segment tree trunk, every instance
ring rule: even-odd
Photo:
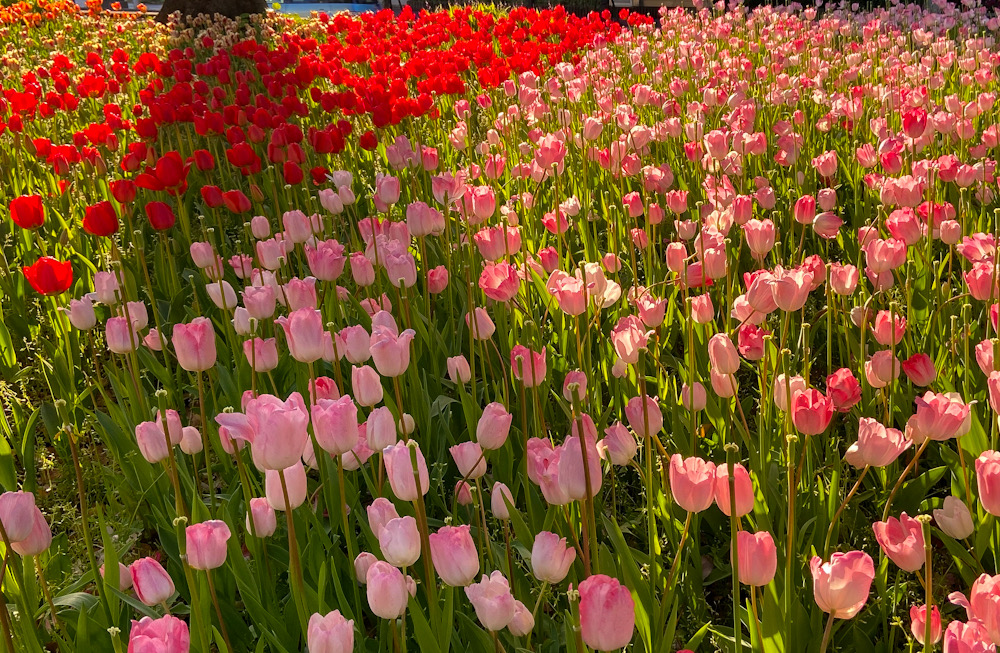
[[[156,18],[158,22],[166,22],[169,15],[178,11],[186,17],[202,14],[212,15],[217,13],[230,18],[235,18],[241,15],[248,14],[262,13],[266,11],[266,0],[164,0],[162,7]]]

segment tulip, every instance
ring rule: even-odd
[[[696,411],[703,410],[707,404],[707,394],[704,385],[696,381],[693,385],[694,391],[692,396],[691,388],[686,384],[682,385],[681,396],[683,406],[688,410]]]
[[[497,402],[492,402],[485,407],[476,427],[476,440],[483,449],[494,450],[501,448],[507,439],[513,418],[512,414],[508,413],[503,405]]]
[[[337,335],[337,342],[340,354],[344,356],[351,363],[357,365],[365,362],[371,358],[371,351],[370,346],[371,340],[370,335],[363,326],[357,325],[351,325],[343,328]]]
[[[141,602],[148,606],[154,606],[164,602],[173,595],[175,589],[173,581],[161,565],[154,558],[146,557],[135,561],[130,565],[129,570],[134,588],[137,596]]]
[[[354,560],[355,577],[361,585],[365,585],[366,581],[367,573],[370,568],[378,559],[372,554],[368,552],[361,552]]]
[[[482,448],[477,442],[464,442],[449,448],[449,452],[454,459],[460,475],[464,478],[469,479],[477,479],[482,477],[487,472],[487,466]]]
[[[311,408],[311,416],[316,443],[325,451],[335,456],[345,454],[351,450],[358,443],[358,422],[357,407],[350,395],[345,395],[336,400],[318,399]]]
[[[324,356],[324,337],[326,333],[320,311],[314,308],[305,307],[291,312],[287,317],[281,316],[275,321],[283,328],[290,353],[295,360],[305,363],[315,362]]]
[[[581,437],[573,436],[567,438],[561,448],[562,452],[558,464],[558,482],[563,492],[572,500],[582,500],[595,496],[601,489],[603,472],[594,439],[588,435],[584,437],[586,444],[585,451],[581,450]],[[585,470],[584,463],[585,459],[587,466]]]
[[[515,600],[514,609],[514,615],[507,627],[511,634],[517,637],[527,636],[534,629],[534,618],[530,610],[523,605],[525,604]]]
[[[63,293],[71,287],[73,280],[72,264],[68,261],[63,262],[48,256],[43,256],[30,266],[22,266],[22,271],[26,279],[35,291],[43,295],[51,295]]]
[[[447,359],[446,364],[448,372],[448,377],[455,385],[468,383],[471,379],[471,369],[468,361],[464,355],[458,355]]]
[[[231,536],[231,532],[227,524],[220,520],[211,520],[186,527],[185,532],[187,547],[188,564],[194,569],[207,570],[218,568],[225,563],[227,551],[227,542]]]
[[[804,435],[818,435],[824,432],[830,424],[834,411],[833,403],[821,393],[814,389],[806,389],[795,396],[792,405],[792,420],[797,430]]]
[[[514,498],[509,488],[504,484],[500,482],[495,482],[491,495],[491,509],[495,517],[502,520],[510,519],[510,510],[508,506],[514,506]]]
[[[250,499],[249,509],[246,516],[246,523],[247,531],[261,538],[270,536],[275,532],[277,524],[275,510],[271,506],[266,498],[258,498]]]
[[[487,630],[498,631],[506,627],[514,619],[515,602],[507,580],[500,571],[495,571],[489,576],[483,575],[480,582],[465,587],[465,592],[473,606],[480,622]]]
[[[460,587],[469,585],[479,572],[479,557],[471,535],[469,524],[459,526],[446,526],[429,535],[430,552],[435,570],[445,584],[454,587]]]
[[[365,578],[367,596],[370,608],[375,615],[384,619],[395,619],[402,615],[405,610],[409,597],[404,576],[400,570],[386,562],[376,561],[368,568]]]
[[[849,448],[845,457],[852,464],[858,467],[869,465],[873,467],[884,467],[895,461],[901,453],[912,445],[912,441],[905,437],[903,433],[896,429],[887,428],[872,418],[862,417],[859,423],[858,441]]]
[[[602,457],[610,460],[612,464],[620,466],[627,466],[637,453],[638,445],[635,438],[621,422],[616,422],[605,429],[605,437],[597,443],[598,450]]]
[[[404,568],[412,565],[419,559],[421,551],[420,536],[416,521],[413,517],[407,516],[388,520],[379,530],[378,535],[380,549],[386,561],[393,566]]]
[[[354,649],[354,621],[344,618],[339,610],[334,610],[323,616],[315,612],[309,619],[307,631],[307,643],[309,653],[351,653]]]
[[[533,575],[540,581],[558,585],[565,578],[576,557],[576,551],[573,547],[567,546],[566,538],[560,538],[557,534],[546,531],[542,531],[536,535],[531,552],[530,563]]]
[[[906,328],[906,322],[905,317],[898,314],[894,315],[888,311],[879,311],[872,326],[873,334],[877,342],[882,345],[887,347],[900,344]]]
[[[361,406],[369,407],[374,406],[381,402],[383,398],[383,390],[380,378],[377,372],[369,366],[365,365],[360,367],[352,366],[352,386],[354,390],[354,396],[358,404]]]
[[[925,645],[926,629],[926,621],[927,605],[920,606],[912,606],[910,610],[911,626],[911,631],[914,637],[920,645]],[[942,629],[941,617],[937,606],[932,606],[931,611],[931,627],[930,631],[932,644],[938,644],[943,636]]]
[[[26,195],[12,199],[9,206],[11,220],[20,227],[27,230],[34,230],[40,227],[44,224],[44,208],[41,195]]]
[[[873,527],[876,539],[888,557],[898,566],[905,571],[915,572],[923,566],[924,560],[924,540],[921,522],[909,517],[904,511],[899,518],[890,518],[885,522],[874,522]]]
[[[368,445],[375,450],[380,451],[395,444],[398,440],[397,427],[394,417],[388,407],[384,406],[374,409],[370,412],[366,423],[367,429]]]
[[[708,353],[712,369],[722,375],[728,375],[735,374],[738,370],[740,366],[740,360],[736,349],[728,335],[724,333],[719,333],[710,338],[708,345]]]
[[[22,491],[12,491],[0,494],[0,521],[10,542],[18,542],[28,537],[34,527],[36,505],[33,493]]]
[[[936,379],[937,373],[933,362],[927,354],[918,353],[914,355],[902,362],[902,370],[914,385],[921,387],[929,386]]]
[[[827,387],[827,397],[837,411],[846,412],[860,401],[861,397],[860,383],[849,368],[842,368],[827,377],[826,381]]]
[[[392,446],[384,448],[383,459],[390,485],[395,496],[404,501],[416,501],[418,497],[426,494],[429,489],[429,479],[426,462],[418,444],[412,440],[408,442],[399,442]],[[416,471],[411,460],[411,447],[414,451],[416,458]],[[416,485],[419,477],[419,491]]]
[[[942,508],[933,510],[933,517],[939,528],[946,534],[953,538],[961,540],[971,536],[975,529],[970,511],[965,502],[957,497],[950,495],[944,499]]]
[[[638,362],[639,352],[647,347],[649,336],[652,332],[646,331],[640,318],[633,316],[627,316],[620,319],[612,330],[610,336],[615,351],[621,360],[628,364],[634,364]]]
[[[120,562],[118,564],[118,586],[120,591],[124,592],[132,587],[132,579],[127,566]],[[106,578],[104,565],[101,565],[99,569],[102,579]]]
[[[189,323],[179,323],[174,326],[172,334],[172,340],[179,365],[187,371],[198,372],[210,369],[216,364],[216,352],[215,333],[210,319],[203,317],[196,317]]]
[[[992,642],[987,628],[980,621],[970,621],[966,623],[958,621],[952,621],[948,626],[944,634],[944,653],[995,653],[995,646]]]
[[[954,592],[948,596],[950,602],[966,609],[967,615],[970,622],[977,621],[983,624],[987,635],[986,640],[995,643],[1000,640],[1000,575],[993,576],[983,573],[974,581],[968,598],[960,592]]]
[[[715,498],[715,488],[716,466],[712,463],[696,457],[683,458],[680,454],[675,454],[670,458],[669,469],[669,478],[671,494],[678,505],[688,512],[702,512],[710,506]]]
[[[307,494],[307,481],[305,468],[300,459],[282,471],[286,480],[283,488],[279,470],[267,469],[265,473],[265,494],[268,504],[276,511],[283,511],[293,510],[305,502]],[[287,489],[287,506],[285,499],[285,488]]]
[[[377,326],[373,323],[370,345],[371,356],[380,375],[387,377],[397,377],[402,375],[409,365],[410,357],[410,343],[416,335],[414,330],[408,329],[397,335],[393,329],[379,325]]]
[[[753,533],[740,530],[737,534],[737,547],[739,579],[742,584],[758,587],[765,586],[772,581],[776,572],[777,560],[776,548],[771,533],[764,531]]]
[[[246,408],[246,417],[254,463],[261,470],[282,470],[293,466],[298,460],[309,438],[308,430],[309,414],[300,394],[296,392],[283,401],[272,395],[264,394],[250,400]]]
[[[654,436],[663,429],[663,417],[656,398],[647,396],[638,396],[630,399],[626,405],[625,412],[630,426],[639,438]]]
[[[753,509],[754,501],[754,493],[751,479],[745,467],[740,464],[733,465],[734,472],[736,517],[741,517],[747,514]],[[726,516],[730,516],[731,511],[730,480],[729,470],[730,464],[716,466],[715,495],[715,500],[720,509]]]
[[[825,562],[817,556],[812,558],[810,566],[814,584],[814,598],[819,608],[839,619],[850,619],[858,613],[867,601],[871,584],[875,574],[874,564],[870,556],[862,551],[834,552],[829,561]]]
[[[985,452],[976,460],[975,467],[980,500],[984,509],[991,515],[1000,516],[1000,453],[991,450]]]
[[[139,621],[133,621],[129,636],[128,653],[144,653],[148,652],[163,653],[186,653],[190,646],[190,635],[187,623],[171,615],[167,614],[157,619],[145,616]]]
[[[522,345],[516,345],[511,350],[510,359],[514,376],[523,383],[525,388],[538,387],[545,379],[547,370],[546,353],[544,347],[541,352],[535,352]]]
[[[17,541],[11,540],[11,549],[21,556],[36,556],[48,549],[52,541],[52,534],[49,525],[40,509],[34,506],[31,532],[27,536]]]
[[[882,388],[892,382],[899,377],[902,368],[899,360],[894,356],[890,350],[882,350],[874,353],[869,360],[865,362],[864,370],[866,378],[870,385],[875,388]]]
[[[587,578],[579,584],[580,603],[579,608],[582,640],[586,645],[598,651],[610,651],[623,648],[631,641],[635,625],[635,607],[630,591],[617,580],[602,574],[597,574]]]

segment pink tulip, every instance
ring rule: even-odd
[[[739,566],[739,581],[744,584],[759,587],[769,584],[773,579],[776,571],[777,561],[776,548],[771,534],[766,531],[754,533],[740,530],[737,535],[737,550]]]
[[[682,403],[686,410],[700,411],[704,409],[707,404],[707,394],[704,385],[698,381],[693,384],[694,391],[692,396],[691,388],[686,384],[682,385],[681,394]]]
[[[995,653],[996,647],[992,642],[988,630],[980,621],[970,621],[966,623],[958,621],[952,621],[948,626],[944,634],[944,653]]]
[[[139,600],[147,606],[154,606],[164,602],[174,594],[175,589],[173,581],[161,565],[153,558],[147,557],[136,560],[130,565],[129,570],[132,579],[133,587]]]
[[[246,517],[246,526],[248,533],[254,534],[260,538],[271,536],[275,531],[277,526],[275,510],[271,506],[266,498],[251,498],[249,508]]]
[[[915,639],[920,645],[924,645],[927,632],[926,627],[926,619],[927,607],[926,604],[921,606],[912,606],[910,610],[911,626],[911,631]],[[936,644],[940,642],[943,634],[942,629],[941,617],[937,606],[932,606],[931,611],[931,640],[932,644]]]
[[[869,360],[865,362],[864,370],[867,381],[874,388],[882,388],[891,383],[900,376],[901,368],[901,364],[897,357],[892,354],[891,350],[881,350],[874,353]]]
[[[347,394],[336,400],[320,399],[311,407],[311,416],[316,443],[325,451],[335,456],[345,454],[351,450],[358,442],[358,421],[357,408],[352,398]]]
[[[730,398],[735,396],[738,389],[738,383],[734,374],[719,374],[715,369],[711,370],[709,379],[713,390],[720,398]]]
[[[310,271],[314,277],[322,281],[334,281],[342,275],[347,260],[344,254],[344,246],[335,240],[318,241],[314,246],[307,243],[304,250]]]
[[[711,462],[695,457],[684,458],[679,454],[675,454],[670,458],[669,475],[670,489],[674,499],[683,509],[689,512],[702,512],[710,506],[715,498],[716,466]]]
[[[890,559],[899,567],[905,571],[913,572],[919,570],[923,565],[925,556],[924,551],[924,540],[921,523],[915,519],[908,517],[904,511],[899,518],[890,518],[885,522],[874,522],[873,528],[877,541]]]
[[[735,482],[735,498],[736,516],[741,517],[747,514],[753,509],[754,501],[754,493],[751,479],[745,467],[740,464],[735,464],[733,477]],[[726,516],[730,516],[732,506],[731,502],[729,469],[731,465],[725,464],[716,465],[715,500],[720,509]]]
[[[314,362],[323,357],[325,334],[323,320],[320,311],[314,308],[300,308],[293,311],[287,316],[281,316],[276,321],[284,330],[287,344],[292,357],[299,362],[307,363]]]
[[[478,307],[472,312],[473,318],[470,322],[470,315],[466,313],[465,320],[466,324],[472,332],[473,336],[476,340],[487,340],[491,338],[495,331],[496,327],[485,308]]]
[[[498,631],[506,627],[514,619],[515,601],[511,593],[508,581],[500,571],[495,571],[489,576],[483,575],[480,582],[465,587],[465,592],[473,606],[480,622],[487,630]]]
[[[274,288],[268,284],[263,286],[248,286],[243,291],[243,303],[251,317],[260,320],[270,318],[274,314],[276,306],[276,296]]]
[[[912,436],[915,441],[922,442],[926,437],[938,441],[942,441],[955,437],[959,437],[968,431],[971,426],[966,424],[970,416],[971,404],[964,403],[958,393],[936,393],[928,391],[921,397],[915,398],[916,410],[908,426],[912,426],[914,432]]]
[[[491,511],[495,517],[502,520],[506,520],[510,519],[510,509],[507,505],[514,506],[514,498],[509,488],[504,483],[497,481],[494,485],[491,494]]]
[[[383,389],[380,378],[377,372],[369,366],[365,365],[360,367],[352,366],[352,387],[354,391],[354,398],[360,406],[369,407],[375,406],[383,400]]]
[[[276,368],[278,364],[278,353],[275,338],[264,339],[258,338],[254,338],[243,342],[243,350],[247,361],[257,373],[266,373]]]
[[[196,317],[188,324],[181,323],[174,325],[172,333],[172,340],[179,366],[188,371],[198,372],[207,370],[213,367],[216,361],[216,354],[215,333],[210,319],[203,317]]]
[[[572,276],[561,270],[556,270],[551,274],[545,288],[556,300],[560,309],[569,316],[578,316],[586,312],[588,299],[586,285],[580,277]]]
[[[635,624],[635,607],[630,591],[617,580],[602,574],[596,574],[581,582],[578,587],[580,598],[579,607],[582,639],[586,645],[598,651],[611,651],[625,647],[632,640]]]
[[[249,429],[244,437],[249,434],[254,463],[260,470],[281,470],[292,466],[298,461],[309,437],[307,429],[309,421],[309,414],[299,393],[294,392],[284,401],[266,393],[250,400],[246,408],[246,418]]]
[[[395,496],[404,501],[415,501],[421,495],[425,495],[429,489],[429,479],[426,462],[418,444],[412,440],[408,442],[400,442],[383,450],[383,459],[390,485]],[[411,460],[411,447],[415,452],[417,471],[414,466]],[[419,491],[416,485],[419,477]]]
[[[603,472],[594,439],[586,435],[583,440],[586,444],[586,451],[581,450],[581,439],[575,435],[567,438],[561,447],[562,451],[558,463],[558,482],[564,494],[573,500],[582,500],[586,498],[596,496],[602,485]],[[590,491],[588,495],[588,472]],[[587,468],[583,465],[586,458]]]
[[[461,476],[468,479],[477,479],[486,474],[487,466],[482,447],[477,442],[464,442],[449,448],[449,452],[452,456],[455,462]]]
[[[419,559],[421,551],[419,530],[415,519],[409,515],[388,520],[378,533],[379,546],[386,561],[391,565],[402,568],[411,566]]]
[[[641,438],[656,435],[663,427],[663,416],[656,398],[647,396],[638,396],[630,399],[626,406],[625,411],[630,427]]]
[[[708,344],[708,353],[712,369],[722,375],[729,375],[734,374],[739,370],[740,364],[739,356],[736,349],[728,335],[724,333],[719,333],[710,338]]]
[[[779,309],[790,312],[797,311],[803,307],[807,299],[814,277],[813,273],[803,267],[787,270],[778,267],[774,270],[771,286],[773,300]]]
[[[857,467],[863,467],[867,465],[874,467],[884,467],[895,461],[913,443],[898,429],[887,428],[873,418],[861,417],[859,424],[858,440],[847,451],[845,458],[853,465]]]
[[[810,566],[814,584],[814,598],[819,608],[839,619],[850,619],[858,613],[867,601],[871,585],[875,572],[873,561],[869,555],[861,551],[851,551],[846,553],[840,552],[833,553],[829,561],[825,562],[817,556],[812,558]]]
[[[479,278],[479,287],[488,298],[498,302],[507,302],[517,295],[520,287],[520,279],[517,267],[504,262],[493,264],[488,264],[484,269]]]
[[[637,453],[638,446],[635,438],[621,422],[616,422],[605,429],[605,437],[596,444],[601,457],[610,460],[612,464],[620,466],[627,466]]]
[[[384,619],[395,619],[403,614],[409,599],[405,578],[399,569],[386,562],[376,561],[368,568],[365,579],[367,596],[370,608],[375,615]]]
[[[639,352],[647,347],[650,331],[645,330],[645,326],[637,316],[627,316],[620,319],[612,330],[610,336],[615,351],[621,360],[628,364],[634,364],[638,362]]]
[[[927,387],[936,380],[937,372],[933,362],[927,354],[918,353],[914,355],[902,362],[902,370],[914,385],[921,387]]]
[[[11,540],[11,549],[20,556],[36,556],[45,551],[50,547],[52,540],[52,533],[48,523],[40,509],[34,506],[31,531],[28,536],[17,540]]]
[[[787,377],[785,374],[778,374],[775,378],[772,395],[773,401],[778,410],[784,412],[788,412],[789,406],[794,406],[796,397],[807,389],[805,380],[800,376]]]
[[[351,653],[354,649],[354,621],[344,618],[339,610],[334,610],[323,616],[315,612],[309,619],[307,633],[308,653]]]
[[[526,388],[531,388],[540,385],[545,379],[547,370],[546,357],[546,352],[544,348],[539,352],[535,352],[522,345],[515,345],[511,351],[510,358],[514,376],[523,383]]]
[[[507,627],[511,634],[517,637],[522,637],[527,635],[534,629],[534,618],[531,611],[520,602],[515,600],[514,615]]]
[[[380,375],[384,377],[397,377],[402,375],[409,365],[410,357],[410,343],[416,334],[414,330],[408,329],[397,335],[393,328],[373,324],[370,346],[371,356]]]
[[[146,616],[137,622],[133,620],[129,636],[128,653],[144,653],[148,652],[165,653],[188,653],[190,646],[190,636],[187,624],[183,621],[168,614],[156,619]]]
[[[821,393],[814,389],[807,389],[800,393],[794,398],[792,406],[792,415],[793,423],[798,431],[805,435],[818,435],[824,432],[830,424],[834,411],[833,403]]]
[[[441,265],[427,271],[427,289],[430,294],[435,295],[442,293],[448,286],[450,276],[447,267]]]
[[[366,585],[366,579],[367,573],[371,566],[379,560],[371,553],[367,552],[362,552],[355,558],[354,563],[355,577],[360,585]]]
[[[1000,516],[1000,453],[990,450],[980,455],[975,464],[977,483],[980,500],[985,511],[994,516]]]
[[[538,580],[553,584],[559,584],[565,578],[576,557],[576,550],[572,547],[567,545],[566,538],[560,538],[557,534],[546,531],[537,533],[532,547],[530,561],[532,573]]]
[[[967,615],[970,622],[977,621],[983,625],[987,635],[987,640],[995,643],[1000,640],[1000,575],[992,576],[984,573],[979,576],[972,586],[968,597],[959,592],[954,592],[948,596],[950,602],[966,609]]]
[[[124,592],[132,587],[132,580],[129,571],[129,567],[120,562],[118,564],[118,586],[120,591]],[[105,570],[105,566],[102,564],[99,569],[102,579],[106,579]]]
[[[859,272],[855,266],[848,264],[832,263],[830,270],[830,286],[834,293],[844,296],[849,296],[853,294],[857,286],[859,279]]]
[[[285,478],[285,483],[283,487],[279,470],[268,469],[265,473],[265,495],[268,503],[274,510],[283,512],[297,508],[305,502],[307,494],[307,479],[304,464],[298,459],[294,464],[287,468],[282,470]],[[287,503],[284,495],[287,488]]]
[[[841,368],[826,378],[827,392],[827,397],[832,403],[835,409],[840,412],[846,412],[860,401],[861,397],[860,383],[849,368]]]
[[[74,328],[83,331],[90,330],[96,326],[97,320],[92,300],[89,294],[80,299],[70,299],[69,308],[59,308],[67,317]]]
[[[448,373],[448,377],[455,385],[468,383],[471,379],[471,369],[468,361],[463,354],[453,357],[449,357],[446,362]]]
[[[185,534],[187,545],[188,564],[194,569],[207,570],[218,568],[225,563],[227,551],[227,542],[231,536],[231,532],[227,524],[220,520],[211,520],[186,527]]]
[[[429,541],[433,565],[437,573],[445,584],[454,587],[466,586],[474,579],[479,572],[479,560],[477,551],[470,532],[470,526],[466,525],[459,526],[446,526],[429,535]]]
[[[511,414],[507,412],[503,405],[497,402],[492,402],[485,407],[476,428],[476,440],[483,449],[490,450],[500,449],[506,441],[513,418]]]
[[[943,532],[953,538],[961,540],[971,536],[975,529],[970,510],[963,500],[951,495],[944,499],[942,508],[933,510],[934,521]]]

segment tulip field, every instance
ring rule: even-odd
[[[756,7],[720,4],[642,14],[478,6],[426,11],[198,18],[168,22],[57,0],[25,0],[0,9],[0,652],[291,653],[739,652],[798,653],[993,652],[1000,646],[1000,177],[1000,12],[971,0],[960,3]]]

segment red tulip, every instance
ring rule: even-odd
[[[110,189],[113,197],[121,204],[127,204],[133,202],[137,195],[137,186],[132,180],[121,179],[110,182]]]
[[[23,229],[33,230],[42,226],[44,222],[44,209],[41,196],[37,195],[27,195],[14,198],[10,204],[10,212],[12,221]]]
[[[22,267],[24,275],[33,288],[39,293],[44,295],[59,294],[69,289],[73,281],[73,273],[70,261],[63,262],[53,258],[45,256],[37,260],[33,265]]]
[[[146,204],[145,211],[151,225],[155,230],[162,231],[169,229],[175,224],[176,218],[170,206],[164,202],[154,201]]]
[[[230,190],[222,193],[222,201],[228,210],[234,213],[239,214],[245,213],[251,210],[252,206],[248,197],[241,190]]]
[[[200,188],[200,193],[203,200],[207,207],[213,209],[218,208],[224,204],[224,199],[223,194],[218,186],[211,185],[207,185]]]
[[[86,208],[83,223],[83,227],[86,232],[92,235],[100,237],[106,237],[110,236],[117,231],[119,225],[116,210],[110,201],[102,201]]]

